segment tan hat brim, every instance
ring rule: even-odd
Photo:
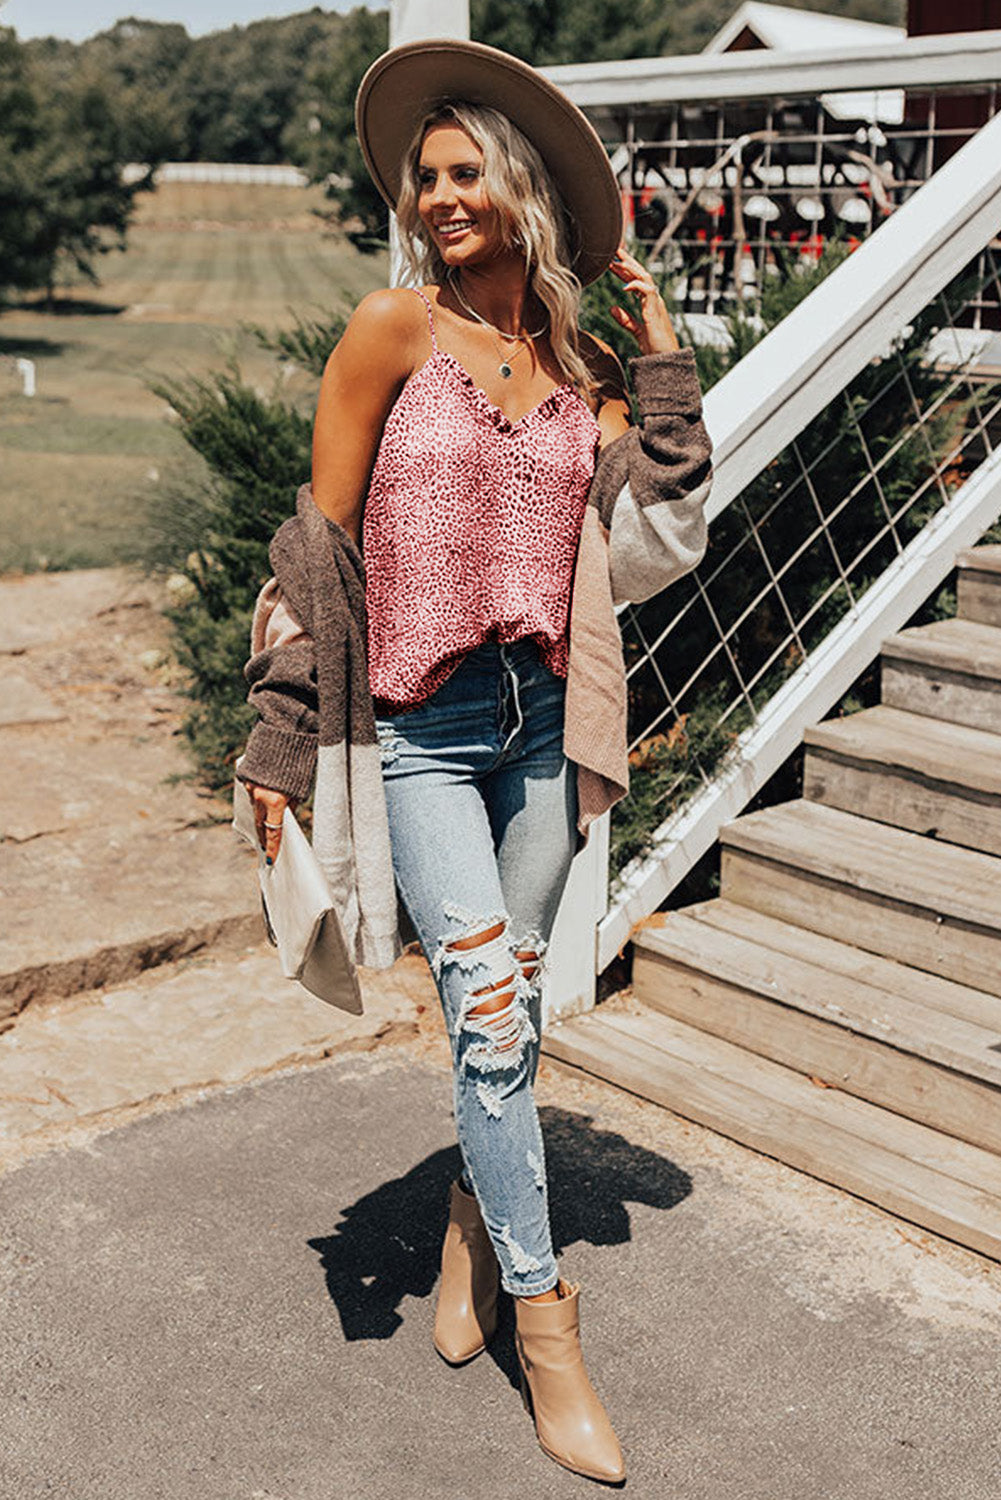
[[[574,254],[573,270],[585,286],[605,271],[621,240],[623,227],[620,192],[602,142],[582,112],[541,74],[511,55],[483,44],[442,39],[410,43],[388,51],[371,65],[359,86],[355,114],[359,144],[375,185],[390,207],[395,208],[399,195],[404,155],[422,120],[438,102],[449,99],[488,106],[505,115],[537,148],[552,176],[565,206]]]

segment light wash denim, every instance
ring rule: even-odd
[[[455,1117],[466,1182],[475,1192],[501,1268],[502,1285],[513,1295],[535,1295],[556,1286],[558,1275],[550,1235],[544,1149],[533,1093],[539,1051],[542,962],[576,844],[576,777],[562,750],[565,684],[541,664],[534,643],[527,639],[504,645],[489,643],[472,651],[438,690],[415,709],[377,719],[396,881],[437,982],[452,1047]],[[490,988],[513,999],[493,1015],[472,1015]],[[501,925],[501,934],[487,944],[458,950],[449,945]],[[539,964],[516,958],[517,951],[537,953]]]

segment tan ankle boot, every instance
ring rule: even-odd
[[[464,1192],[456,1181],[451,1187],[449,1220],[442,1252],[441,1279],[435,1316],[434,1345],[445,1361],[456,1365],[464,1363],[481,1352],[495,1332],[497,1319],[498,1263],[475,1197]]]
[[[516,1345],[522,1377],[522,1391],[527,1409],[534,1415],[537,1435],[543,1450],[559,1464],[579,1474],[607,1483],[621,1483],[625,1478],[625,1467],[618,1439],[585,1370],[579,1336],[579,1287],[559,1282],[560,1301],[544,1303],[516,1297]]]

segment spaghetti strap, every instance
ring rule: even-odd
[[[421,299],[424,304],[427,311],[430,334],[433,354],[438,354],[438,349],[432,304],[422,291],[418,288],[412,288]]]

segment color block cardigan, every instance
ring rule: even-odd
[[[359,550],[345,531],[318,511],[308,485],[297,496],[297,514],[277,531],[269,552],[274,574],[258,597],[252,630],[252,655],[244,671],[259,715],[239,768],[239,777],[303,799],[315,780],[313,847],[329,881],[355,961],[377,968],[388,966],[399,952],[395,890],[373,705],[367,682],[364,571]],[[564,751],[577,766],[579,834],[628,791],[626,676],[615,604],[646,600],[699,563],[707,545],[703,508],[711,486],[711,447],[704,423],[692,349],[630,360],[640,422],[599,452],[582,527],[571,595]]]

